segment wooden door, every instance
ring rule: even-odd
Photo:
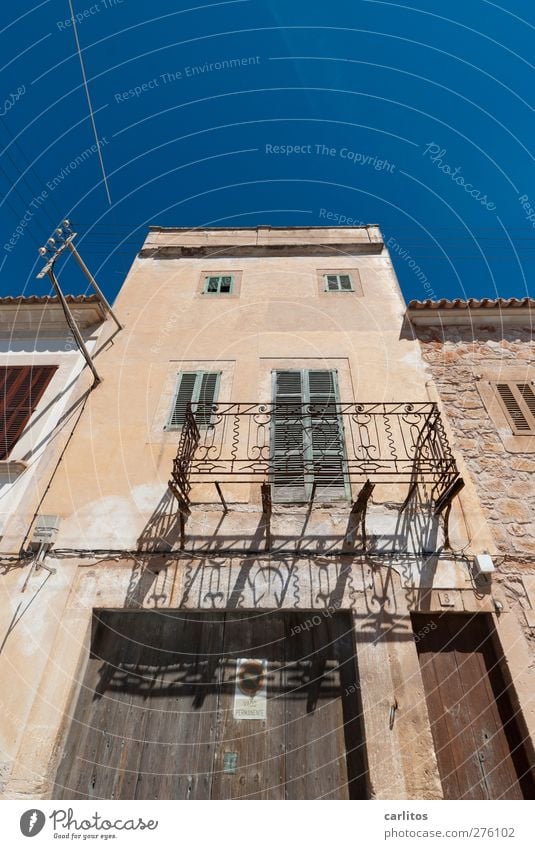
[[[491,618],[485,614],[466,615],[448,614],[414,614],[413,623],[438,763],[445,799],[509,799],[534,798],[535,786],[526,755],[520,723],[512,705],[511,694],[505,682],[496,650]]]
[[[335,799],[366,798],[366,774],[364,744],[361,730],[359,702],[356,696],[358,689],[349,618],[344,615],[307,617],[291,614],[287,618],[285,707],[286,713],[286,799]],[[313,627],[306,627],[312,621]]]
[[[283,616],[260,610],[257,614],[226,614],[224,642],[221,660],[221,685],[215,759],[211,797],[215,799],[285,799],[285,769],[284,696],[283,687],[285,634]],[[237,661],[245,657],[258,660],[267,659],[266,720],[250,719],[235,719],[234,712]],[[234,771],[229,771],[224,762],[230,758],[234,764]]]
[[[201,618],[173,611],[133,612],[101,612],[96,617],[92,649],[56,779],[54,798],[149,799],[167,798],[180,799],[207,798],[210,793],[218,699],[218,663],[223,631],[222,616],[206,615]]]
[[[201,614],[174,611],[101,612],[96,616],[91,654],[56,778],[54,798],[181,799],[267,799],[366,798],[366,773],[359,693],[350,617],[343,614],[289,614],[272,612]],[[263,663],[265,670],[265,718],[236,718],[237,664],[245,658]]]

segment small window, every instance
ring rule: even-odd
[[[233,275],[222,275],[220,276],[205,276],[204,293],[207,294],[231,294],[233,291]]]
[[[331,292],[336,291],[346,291],[350,292],[354,291],[351,276],[348,274],[325,274],[325,291]]]
[[[198,427],[207,427],[211,424],[213,413],[213,404],[215,403],[219,386],[220,372],[183,372],[178,375],[177,388],[170,417],[166,429],[170,430],[183,428],[187,407],[191,403]]]
[[[506,415],[514,435],[535,435],[535,394],[532,383],[520,382],[496,382],[495,388]]]

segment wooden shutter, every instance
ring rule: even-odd
[[[0,459],[6,459],[22,434],[30,418],[58,366],[10,366],[0,368],[0,408],[1,420]]]
[[[180,375],[172,414],[168,424],[168,429],[181,428],[184,423],[186,411],[188,404],[192,404],[197,423],[201,426],[207,426],[210,422],[212,411],[212,406],[215,401],[219,380],[219,372],[185,372]]]
[[[182,373],[179,378],[179,382],[172,414],[168,426],[170,428],[180,428],[184,423],[187,405],[193,401],[194,394],[197,378],[197,372],[190,373]]]
[[[529,435],[535,432],[535,395],[532,387],[529,383],[511,382],[502,382],[496,384],[496,388],[513,431],[517,435]]]
[[[309,443],[312,457],[313,471],[313,482],[316,486],[317,497],[327,499],[344,498],[346,485],[345,465],[345,455],[341,420],[337,409],[338,397],[336,372],[323,370],[305,372],[308,382],[308,396],[310,404]]]
[[[518,389],[527,407],[532,418],[532,427],[535,423],[535,394],[531,384],[517,384]]]
[[[216,392],[219,380],[219,373],[215,372],[205,372],[198,375],[199,390],[198,397],[198,402],[195,411],[196,422],[200,426],[207,426],[210,424],[213,412],[212,407],[215,401]]]
[[[305,486],[302,373],[298,371],[276,371],[274,378],[274,399],[272,442],[273,466],[273,497],[275,501],[306,501]]]
[[[314,484],[318,498],[337,499],[345,497],[347,480],[342,425],[337,409],[338,398],[336,372],[324,370],[305,371],[280,371],[275,373],[273,427],[273,470],[274,501],[302,501],[310,499]]]

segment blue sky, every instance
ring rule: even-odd
[[[406,298],[534,295],[535,183],[533,164],[533,117],[535,8],[532,0],[451,0],[410,0],[405,4],[379,0],[337,0],[327,3],[280,0],[238,0],[216,3],[125,0],[72,0],[93,115],[92,121],[67,0],[22,1],[5,6],[1,28],[0,138],[2,147],[0,178],[0,294],[47,293],[48,283],[34,279],[40,264],[36,251],[65,215],[74,222],[84,257],[110,298],[114,298],[150,224],[185,226],[320,225],[337,221],[379,223],[385,235]],[[66,291],[84,292],[83,282],[68,261],[60,273]]]

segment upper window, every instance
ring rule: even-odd
[[[57,366],[18,366],[0,367],[0,460],[6,460],[15,445],[22,435],[57,367]]]
[[[535,435],[535,394],[532,383],[511,381],[507,382],[496,382],[494,386],[514,435]]]
[[[352,292],[354,289],[351,276],[348,274],[324,274],[325,284],[325,291],[331,292],[336,291]]]
[[[213,405],[216,401],[220,378],[220,372],[209,372],[197,371],[195,372],[183,372],[178,375],[177,386],[173,405],[166,429],[180,429],[184,423],[188,406],[190,403],[198,426],[206,427],[211,423],[213,412]]]
[[[206,276],[203,290],[205,294],[230,294],[233,292],[234,284],[234,280],[232,275],[220,275],[218,276]]]

